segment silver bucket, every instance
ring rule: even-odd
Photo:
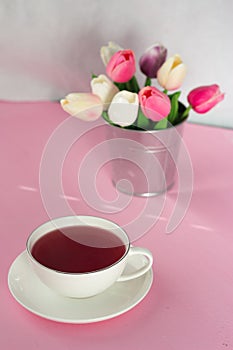
[[[107,130],[107,137],[109,141],[111,162],[111,173],[112,181],[118,191],[131,195],[147,197],[162,194],[171,188],[175,181],[176,171],[176,164],[179,152],[183,130],[184,122],[163,130],[155,130],[143,131],[130,129],[126,129],[115,126],[108,125]]]

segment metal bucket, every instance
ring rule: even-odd
[[[120,128],[120,127],[108,125],[107,132],[109,143],[111,163],[111,173],[112,181],[118,191],[131,195],[147,197],[159,195],[171,188],[175,181],[176,171],[176,165],[183,131],[184,121],[176,126],[161,130],[144,131]]]

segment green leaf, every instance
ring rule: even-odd
[[[133,76],[132,79],[131,78],[134,88],[134,92],[137,93],[140,91],[140,88],[137,80],[135,76]]]
[[[161,120],[155,124],[154,129],[157,130],[165,129],[167,128],[167,124],[168,122],[167,118],[165,118]]]
[[[135,76],[133,76],[129,81],[125,83],[126,89],[127,90],[134,93],[138,93],[140,90],[140,88],[138,84],[137,80]]]
[[[92,75],[92,79],[96,78],[97,76],[97,74],[96,76],[93,72]]]
[[[110,119],[108,115],[107,111],[103,111],[102,114],[103,119],[108,123],[111,125],[115,125]]]
[[[126,90],[126,84],[125,83],[121,83],[113,82],[115,86],[117,86],[120,91],[125,90]]]
[[[171,99],[171,110],[167,118],[169,122],[173,125],[177,124],[178,120],[176,119],[178,118],[179,102],[178,100],[180,96],[181,92],[182,91],[179,91],[173,94],[168,97]]]
[[[149,130],[150,128],[150,120],[145,116],[141,110],[141,108],[139,108],[137,120],[137,127],[143,130]]]
[[[120,91],[125,90],[132,92],[138,93],[140,89],[136,78],[134,75],[130,80],[124,83],[122,83],[112,82],[116,85],[114,86],[117,86]]]
[[[134,92],[134,88],[131,83],[131,80],[129,80],[129,81],[125,83],[126,90],[132,92]]]
[[[192,107],[190,104],[181,115],[180,118],[181,121],[187,118],[191,109],[192,109]]]

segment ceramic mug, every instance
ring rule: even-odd
[[[151,252],[144,248],[131,246],[129,238],[124,230],[119,226],[113,222],[102,218],[91,216],[71,216],[67,217],[61,217],[45,223],[33,231],[29,237],[26,244],[29,260],[35,272],[42,282],[55,292],[65,297],[85,298],[90,297],[98,294],[104,291],[116,282],[121,282],[136,278],[148,272],[152,265],[153,259]],[[49,235],[59,234],[61,239],[66,239],[70,240],[69,234],[69,230],[73,232],[87,232],[91,230],[92,234],[96,233],[92,249],[100,248],[95,246],[99,238],[103,239],[103,232],[105,238],[121,242],[120,247],[121,251],[115,261],[106,263],[107,265],[90,271],[85,269],[80,272],[61,271],[54,267],[47,266],[36,257],[34,250],[43,243],[37,243],[44,241],[46,246],[49,241]],[[131,256],[138,261],[142,261],[141,267],[127,274],[123,273]],[[56,255],[56,245],[51,238],[48,248],[49,250],[48,256]],[[116,251],[114,245],[112,248],[111,259]],[[102,260],[106,251],[104,248],[100,256]],[[68,252],[65,260],[69,261],[69,247],[67,246]],[[87,250],[92,244],[89,239]],[[93,258],[87,258],[88,264]],[[71,240],[76,241],[73,235]],[[79,241],[81,236],[76,236]],[[81,250],[81,255],[86,253]],[[102,236],[98,236],[100,231]],[[85,237],[89,237],[87,233]]]

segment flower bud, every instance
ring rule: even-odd
[[[169,90],[174,90],[179,89],[183,82],[187,70],[186,65],[184,65],[179,55],[175,55],[166,60],[165,62],[160,68],[157,73],[157,78],[158,82],[164,89]]]
[[[111,80],[107,78],[108,77],[102,74],[97,77],[92,79],[91,83],[92,93],[99,96],[104,105],[104,110],[107,110],[109,106],[109,105],[112,100],[114,96],[119,90],[112,82]]]
[[[122,49],[119,45],[114,42],[110,41],[108,44],[108,46],[105,46],[101,47],[100,51],[100,55],[103,62],[105,66],[107,65],[110,59],[117,51],[122,50]]]
[[[99,96],[95,95],[91,93],[70,93],[63,99],[60,102],[63,109],[72,116],[74,116],[80,119],[87,121],[93,121],[97,119],[101,116],[103,109],[103,104]]]
[[[115,95],[111,103],[108,111],[108,115],[111,121],[115,124],[119,125],[123,127],[128,126],[132,124],[136,121],[138,113],[139,103],[137,94],[124,90],[122,90]]]
[[[107,65],[106,70],[109,77],[114,81],[119,83],[123,83],[128,81],[133,77],[136,70],[135,59],[135,58],[134,54],[132,50],[123,50],[116,52],[111,58]]]
[[[188,96],[188,101],[194,111],[201,114],[207,112],[213,108],[213,107],[224,99],[224,93],[221,93],[219,86],[216,84],[215,84],[208,86],[204,86],[196,88],[191,91]]]
[[[157,44],[156,45],[149,48],[146,51],[141,57],[139,63],[141,71],[148,77],[151,78],[156,78],[158,69],[162,66],[166,59],[167,54],[167,50],[163,45]]]
[[[156,122],[159,121],[164,118],[167,117],[170,112],[171,108],[171,105],[169,97],[165,94],[156,88],[154,87],[148,86],[139,91],[139,99],[141,108],[144,115],[149,119]]]

